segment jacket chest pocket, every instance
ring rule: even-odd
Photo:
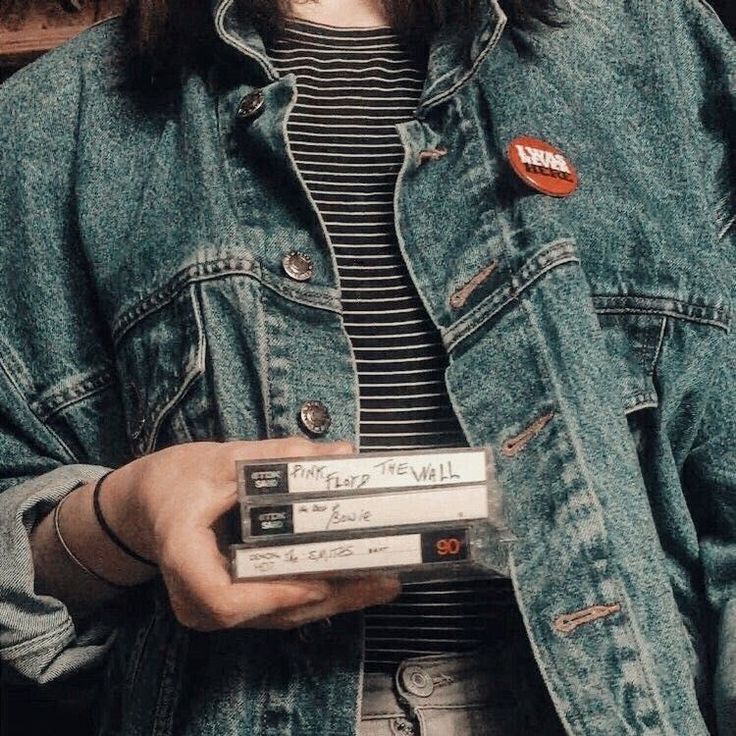
[[[597,315],[604,339],[611,366],[621,393],[624,411],[628,414],[646,408],[658,407],[658,397],[654,381],[654,374],[665,336],[668,317],[658,314],[640,313],[612,306],[609,300],[601,297],[595,298]]]
[[[166,443],[189,440],[186,424],[176,419],[176,412],[204,375],[206,348],[201,313],[194,284],[187,284],[184,288],[173,294],[157,294],[139,303],[120,320],[115,333],[116,343],[116,358],[121,381],[128,437],[132,448],[136,455],[148,454],[156,448],[165,425],[169,436]]]

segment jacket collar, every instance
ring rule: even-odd
[[[430,48],[426,81],[418,108],[419,113],[448,98],[473,77],[502,35],[507,19],[497,0],[487,0],[488,10],[473,33],[465,37],[454,34],[441,33],[434,39]],[[235,0],[211,0],[216,31],[218,35],[226,44],[255,62],[269,82],[279,79],[279,73],[269,59],[262,37],[254,28],[240,22],[235,11]]]

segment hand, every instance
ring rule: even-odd
[[[235,461],[325,455],[349,454],[353,450],[348,443],[316,443],[296,438],[250,442],[190,443],[169,448],[138,459],[114,472],[105,480],[101,500],[104,515],[112,528],[135,550],[158,563],[176,617],[184,626],[203,631],[239,627],[272,628],[291,628],[348,611],[386,602],[398,594],[400,586],[396,578],[375,576],[357,579],[301,580],[277,582],[233,583],[230,578],[228,560],[223,553],[224,540],[217,530],[219,521],[238,503]]]

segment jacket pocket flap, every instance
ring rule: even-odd
[[[194,284],[189,284],[158,309],[148,313],[128,328],[120,338],[117,347],[117,360],[122,386],[128,433],[132,449],[139,455],[151,451],[154,447],[162,421],[184,396],[191,385],[204,372],[205,356],[205,339]]]
[[[654,370],[663,340],[666,323],[666,317],[658,315],[651,315],[616,313],[607,313],[598,315],[611,365],[621,391],[625,413],[629,413],[645,408],[658,406],[658,398],[653,379]]]

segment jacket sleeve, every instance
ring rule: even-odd
[[[0,671],[4,676],[45,683],[91,667],[100,661],[115,635],[111,611],[103,610],[83,623],[72,619],[62,601],[36,594],[29,534],[35,522],[75,487],[99,477],[109,467],[122,461],[116,390],[109,355],[75,221],[75,129],[80,99],[85,92],[74,42],[25,69],[0,86]]]
[[[716,375],[712,383],[712,394],[702,421],[698,439],[690,454],[685,470],[685,481],[689,491],[699,507],[699,535],[707,596],[714,615],[712,636],[715,661],[714,699],[720,734],[736,733],[736,340],[731,332],[727,353],[718,366]]]
[[[685,464],[683,480],[690,498],[699,538],[707,597],[713,614],[711,636],[715,670],[714,695],[719,734],[736,734],[736,337],[733,326],[722,350],[712,356],[714,373],[696,439]],[[725,286],[733,317],[736,300],[736,44],[704,0],[687,0],[683,4],[693,46],[684,51],[692,54],[693,68],[702,70],[695,88],[684,88],[684,93],[696,95],[698,118],[693,129],[704,131],[706,137],[702,146],[704,181],[713,237],[704,239],[703,247],[716,247],[720,255],[723,272],[717,275]]]

